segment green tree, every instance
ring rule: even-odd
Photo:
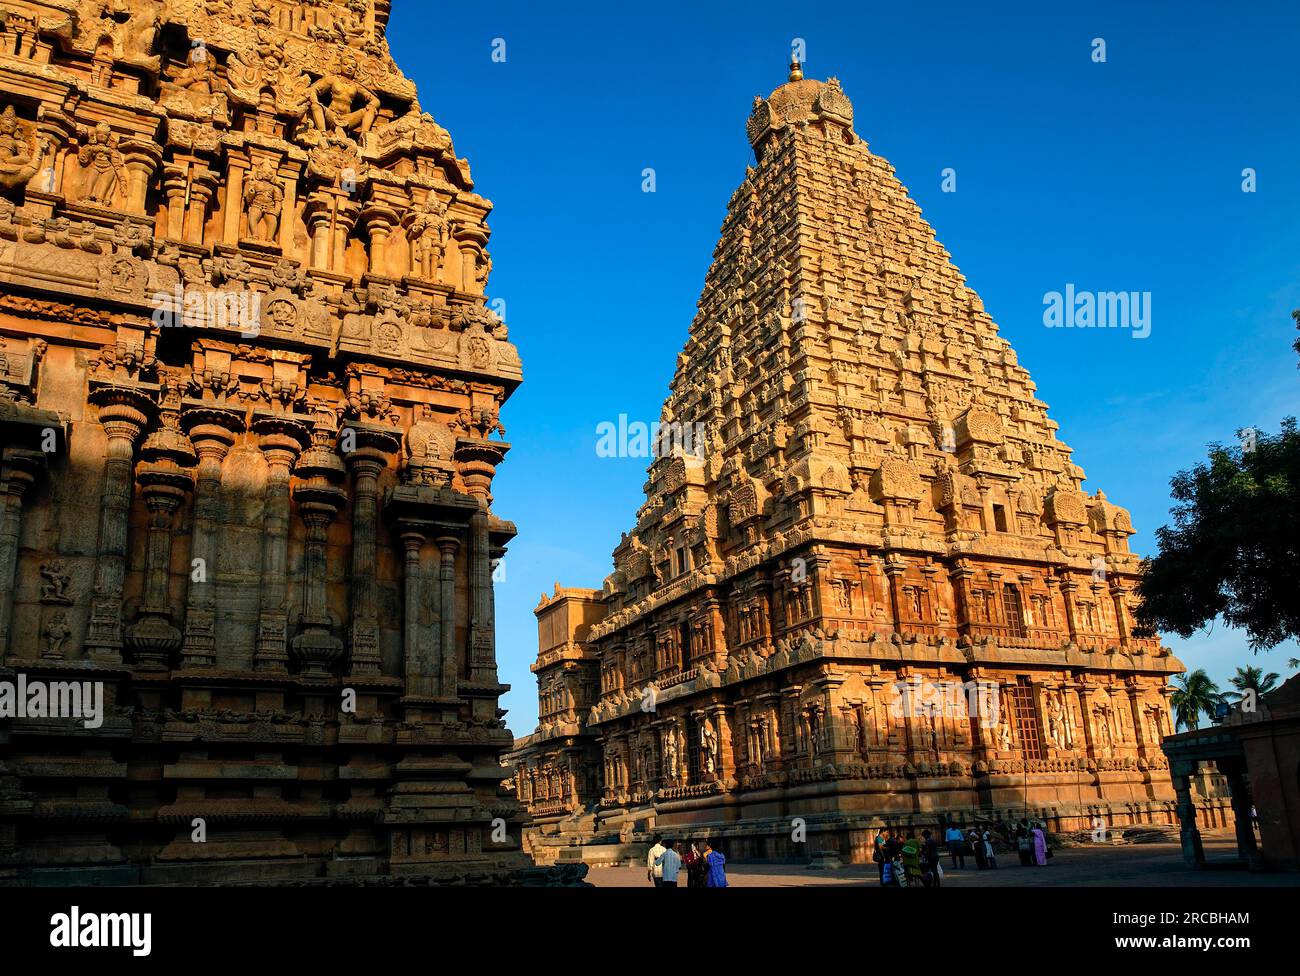
[[[1243,667],[1238,667],[1230,682],[1237,691],[1244,693],[1252,690],[1257,698],[1269,693],[1275,689],[1280,678],[1279,674],[1271,672],[1265,675],[1261,667],[1249,665]]]
[[[1140,633],[1173,632],[1187,639],[1220,614],[1229,626],[1245,629],[1252,651],[1270,648],[1300,632],[1300,503],[1300,438],[1294,416],[1283,421],[1280,433],[1272,436],[1261,431],[1243,431],[1242,443],[1233,447],[1211,444],[1208,461],[1176,475],[1171,482],[1173,524],[1157,530],[1158,555],[1145,561],[1137,588],[1141,602],[1135,614]]]
[[[1174,681],[1175,689],[1171,697],[1177,728],[1198,729],[1201,715],[1213,720],[1216,708],[1224,697],[1216,683],[1211,680],[1204,669],[1199,669],[1188,674],[1179,675]]]

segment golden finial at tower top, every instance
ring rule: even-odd
[[[803,80],[804,75],[802,69],[801,64],[798,58],[792,57],[790,67],[789,81],[794,82]]]

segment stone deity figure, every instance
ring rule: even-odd
[[[1013,747],[1010,725],[1009,720],[1005,720],[998,725],[998,747],[1000,751],[1007,752],[1011,751]]]
[[[412,273],[425,280],[435,280],[441,266],[449,236],[449,230],[446,218],[446,206],[432,193],[416,212],[410,224],[408,233],[411,244]]]
[[[81,129],[79,134],[82,144],[78,154],[78,161],[85,173],[84,199],[89,202],[107,206],[112,204],[117,194],[125,164],[123,156],[118,147],[118,138],[107,123],[101,122],[92,130]]]
[[[1108,756],[1114,747],[1114,738],[1111,723],[1109,706],[1103,703],[1095,710],[1101,735],[1101,743],[1104,751]]]
[[[321,133],[332,129],[336,135],[347,139],[352,134],[362,135],[370,131],[377,117],[380,103],[376,95],[357,81],[358,65],[353,57],[344,57],[339,73],[325,75],[310,88],[312,126]],[[364,107],[353,108],[358,101],[364,101]]]
[[[213,60],[202,45],[197,45],[191,49],[187,66],[176,73],[170,82],[178,88],[202,95],[209,95],[213,93],[214,75],[212,69]]]
[[[675,782],[678,778],[678,763],[679,759],[677,737],[675,728],[669,730],[665,740],[665,764],[669,781]]]
[[[0,115],[0,187],[5,191],[12,191],[24,187],[36,172],[38,167],[35,150],[22,122],[17,117],[13,107],[8,105]]]
[[[1058,715],[1061,742],[1064,748],[1070,749],[1074,747],[1071,714],[1065,702],[1065,692],[1059,692],[1053,708]]]
[[[68,592],[72,578],[66,573],[62,562],[57,560],[40,565],[40,573],[43,579],[40,598],[42,602],[69,605],[73,602]]]
[[[161,59],[152,52],[161,28],[163,8],[162,0],[99,0],[96,11],[86,22],[98,28],[99,35],[112,37],[119,57],[128,62],[157,70]]]
[[[54,613],[51,619],[45,626],[44,632],[47,642],[46,656],[53,657],[62,657],[64,645],[72,633],[67,618],[67,613],[61,610]]]
[[[706,718],[701,728],[700,734],[702,747],[702,756],[706,773],[712,774],[716,772],[718,756],[718,734],[711,720]]]
[[[1047,710],[1048,727],[1047,732],[1047,738],[1052,745],[1059,748],[1063,746],[1063,730],[1062,723],[1063,709],[1058,698],[1053,696],[1048,699]]]
[[[247,216],[249,236],[256,242],[273,243],[278,233],[284,196],[284,191],[276,177],[276,167],[267,160],[258,166],[245,186],[243,196]]]

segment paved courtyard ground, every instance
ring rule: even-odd
[[[945,886],[967,888],[994,887],[1075,887],[1108,886],[1173,887],[1300,886],[1300,875],[1250,872],[1235,866],[1235,844],[1230,837],[1205,837],[1204,846],[1210,866],[1200,871],[1187,868],[1178,845],[1165,843],[1116,846],[1089,846],[1057,850],[1047,866],[1040,868],[1021,867],[1015,854],[1000,859],[998,870],[976,870],[973,858],[967,858],[966,870],[949,870],[949,858],[944,857]],[[732,887],[760,887],[879,886],[876,865],[854,865],[828,871],[810,870],[799,865],[729,864],[727,874]],[[587,879],[597,887],[648,887],[643,867],[593,868]]]

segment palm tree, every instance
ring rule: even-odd
[[[1204,669],[1199,669],[1189,674],[1179,675],[1175,680],[1176,687],[1171,697],[1171,701],[1176,719],[1176,726],[1194,730],[1198,728],[1201,714],[1212,720],[1215,716],[1216,707],[1224,697],[1217,684],[1210,679]]]
[[[1288,667],[1294,669],[1300,668],[1300,658],[1290,658],[1288,661]]]
[[[1237,691],[1242,693],[1244,697],[1247,692],[1253,692],[1256,699],[1266,695],[1277,687],[1277,683],[1280,679],[1280,675],[1271,672],[1265,675],[1261,667],[1250,665],[1245,667],[1239,667],[1230,682]]]

